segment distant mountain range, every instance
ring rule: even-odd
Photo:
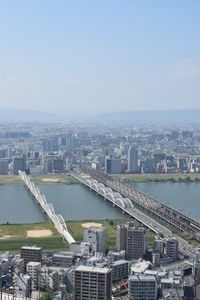
[[[174,121],[200,121],[200,109],[193,109],[189,110],[172,110],[152,111],[127,111],[123,112],[107,113],[101,114],[97,116],[98,121],[99,120],[153,120]]]
[[[132,121],[136,120],[141,121],[155,120],[166,121],[196,121],[194,122],[200,121],[200,109],[184,110],[173,110],[151,111],[133,111],[117,112],[100,114],[95,116],[95,115],[88,117],[83,114],[80,116],[66,115],[50,113],[40,111],[32,110],[21,110],[4,108],[0,108],[0,121],[18,121],[25,122],[30,121],[28,122],[39,121],[61,121],[65,120],[67,121],[72,120],[77,121],[75,120],[80,120],[84,121],[84,119],[88,121],[92,121],[96,120],[101,121],[110,121],[115,120],[122,121],[120,120]]]
[[[62,120],[67,119],[67,117],[57,114],[43,112],[39,111],[31,110],[21,110],[4,108],[0,108],[0,121],[19,121],[23,122],[32,121],[51,121]]]

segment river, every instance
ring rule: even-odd
[[[65,220],[104,219],[111,219],[122,218],[123,216],[119,209],[112,207],[110,203],[104,202],[102,198],[96,195],[95,193],[80,185],[40,185],[39,188],[45,194],[47,201],[52,203],[57,214],[62,214]],[[200,221],[200,183],[138,183],[133,185],[134,187],[173,207],[194,218]],[[47,220],[46,216],[41,210],[24,186],[16,185],[0,185],[0,223],[29,223],[42,222]]]

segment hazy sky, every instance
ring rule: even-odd
[[[70,0],[1,0],[0,5],[0,107],[31,109],[69,114],[95,113],[134,110],[200,108],[200,0],[171,0],[165,1],[157,0]]]

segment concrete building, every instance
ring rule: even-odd
[[[21,246],[20,253],[20,257],[24,259],[24,263],[27,264],[29,262],[41,262],[42,260],[42,249],[41,247],[31,246],[33,247],[29,246],[23,246],[22,248]]]
[[[52,270],[49,268],[45,266],[41,268],[40,276],[38,278],[38,286],[41,290],[48,291],[49,291],[49,288],[51,288],[51,290],[56,291],[58,289],[59,283],[59,275],[57,271],[56,270]]]
[[[144,228],[142,227],[133,227],[131,223],[127,224],[129,225],[118,225],[117,228],[117,239],[116,237],[117,245],[117,249],[118,251],[123,250],[125,250],[125,257],[127,260],[138,259],[143,257],[146,251],[147,245],[147,239]]]
[[[132,146],[130,146],[128,153],[128,173],[137,173],[138,171],[138,153],[137,149]]]
[[[158,250],[153,252],[152,253],[151,261],[154,267],[158,267],[160,264],[160,253]]]
[[[155,238],[154,249],[155,251],[159,251],[161,255],[162,254],[164,253],[164,246],[166,241],[164,241],[166,240],[160,237],[161,236],[156,236]]]
[[[72,252],[59,252],[61,253],[57,253],[52,256],[52,264],[56,266],[64,267],[69,268],[73,266],[74,258],[74,253]]]
[[[195,295],[198,297],[200,297],[200,248],[196,250],[196,254],[193,267],[193,273],[194,283]]]
[[[8,160],[6,159],[0,159],[0,175],[8,175]]]
[[[32,290],[37,290],[38,288],[38,282],[39,274],[41,271],[41,262],[29,262],[28,264],[27,262],[26,269],[27,273],[30,275],[32,283]]]
[[[74,276],[74,300],[111,300],[112,298],[112,282],[111,269],[107,268],[103,268],[86,266],[79,266],[75,269]]]
[[[120,280],[124,280],[128,278],[128,268],[129,266],[128,261],[124,260],[119,260],[112,262],[110,266],[112,270],[112,281],[115,282],[119,281]]]
[[[174,261],[178,260],[178,242],[176,238],[170,238],[172,239],[167,239],[166,242],[166,255],[172,259]]]
[[[14,175],[18,175],[19,171],[19,170],[24,171],[25,171],[26,167],[26,157],[24,154],[23,157],[14,157],[13,162],[13,173]]]
[[[20,273],[18,273],[18,277],[15,273],[14,276],[13,281],[16,289],[21,292],[22,297],[26,298],[27,297],[31,297],[31,287],[32,285],[30,276],[26,274]]]
[[[90,243],[91,247],[91,252],[92,250],[93,254],[97,252],[104,253],[105,253],[106,245],[106,229],[103,227],[90,227],[84,231],[84,242],[86,242]]]
[[[129,295],[129,300],[155,300],[157,299],[158,291],[157,283],[155,277],[151,276],[146,276],[140,275],[142,276],[136,276],[134,275],[129,277],[128,291]]]
[[[122,172],[122,166],[121,159],[114,158],[108,157],[106,157],[105,160],[105,172],[109,174],[121,174]]]

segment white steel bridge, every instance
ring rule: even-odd
[[[194,258],[195,253],[195,249],[185,240],[178,236],[173,234],[171,230],[168,229],[135,207],[132,201],[128,198],[123,197],[119,192],[114,192],[111,188],[106,186],[102,183],[97,181],[97,180],[92,178],[88,178],[88,174],[83,174],[72,172],[70,172],[70,175],[77,180],[82,184],[88,187],[89,189],[94,191],[105,199],[112,203],[112,205],[117,207],[121,209],[122,211],[135,219],[155,233],[161,233],[167,238],[176,237],[179,243],[179,250],[182,254],[187,255]]]
[[[25,172],[19,171],[20,176],[24,182],[27,188],[34,197],[35,199],[42,209],[47,215],[63,238],[69,244],[75,243],[76,242],[68,230],[64,220],[62,216],[55,213],[54,209],[52,204],[47,202],[45,195],[41,194],[39,188],[35,186],[35,185],[26,174]]]

